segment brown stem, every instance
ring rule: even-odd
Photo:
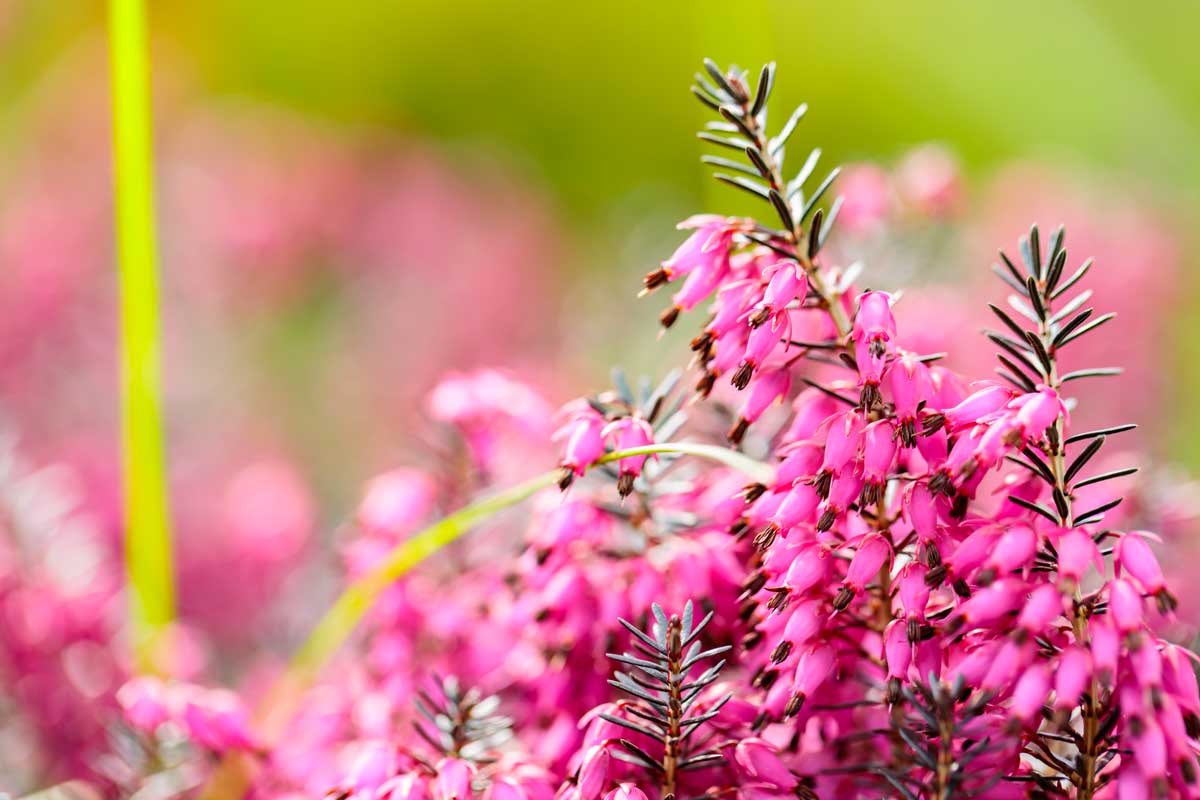
[[[681,744],[681,722],[683,714],[681,686],[682,678],[682,668],[683,651],[682,642],[682,624],[679,617],[673,615],[668,622],[667,641],[667,658],[669,671],[667,683],[669,687],[663,761],[662,800],[674,800],[676,792],[676,776]]]
[[[1096,766],[1101,747],[1098,734],[1101,712],[1099,700],[1100,684],[1093,676],[1089,693],[1084,698],[1080,707],[1083,729],[1077,767],[1078,789],[1077,800],[1092,800],[1097,787]],[[1054,487],[1065,500],[1065,515],[1055,508],[1061,526],[1066,528],[1074,527],[1073,498],[1066,480],[1067,463],[1066,452],[1066,419],[1064,414],[1060,414],[1052,427],[1048,465],[1054,480]],[[1061,394],[1063,383],[1059,374],[1056,350],[1053,345],[1054,334],[1050,321],[1054,313],[1050,294],[1039,281],[1037,285],[1045,315],[1039,326],[1038,335],[1049,358],[1049,369],[1043,376],[1048,386]],[[1087,614],[1080,587],[1075,586],[1071,615],[1072,628],[1076,642],[1084,646],[1088,643]]]

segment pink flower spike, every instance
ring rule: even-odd
[[[749,335],[740,363],[732,378],[732,384],[741,391],[748,386],[755,372],[764,362],[781,344],[781,340],[788,335],[789,325],[778,317],[772,317],[770,322],[753,329]]]
[[[1121,652],[1121,636],[1112,623],[1109,614],[1099,618],[1091,618],[1088,625],[1091,644],[1091,652],[1094,671],[1101,680],[1110,683],[1115,679]]]
[[[906,491],[903,500],[903,510],[907,520],[917,534],[922,543],[932,542],[937,538],[938,525],[936,501],[926,482],[913,482]]]
[[[898,447],[895,428],[889,420],[881,420],[866,426],[863,436],[863,473],[867,486],[866,491],[871,497],[864,496],[864,502],[873,503],[882,497],[882,488],[895,464]]]
[[[862,444],[863,422],[861,414],[854,410],[849,410],[830,419],[821,471],[821,475],[827,477],[824,482],[818,481],[818,492],[823,496],[827,496],[829,491],[829,478],[835,478],[841,475],[843,469],[858,456]]]
[[[822,581],[825,577],[829,568],[829,554],[818,544],[812,543],[805,545],[798,551],[787,572],[784,581],[785,585],[792,591],[799,594],[806,592]]]
[[[349,771],[343,787],[353,792],[372,792],[379,788],[396,771],[396,749],[386,742],[373,741],[364,744],[358,753]]]
[[[1057,421],[1060,415],[1066,415],[1066,410],[1064,404],[1056,391],[1049,388],[1043,388],[1039,391],[1030,395],[1025,395],[1026,399],[1017,412],[1016,421],[1023,428],[1026,438],[1036,440],[1040,439],[1046,430]]]
[[[716,215],[696,215],[678,224],[678,229],[693,229],[694,231],[661,266],[662,282],[674,280],[689,273],[702,266],[710,269],[722,260],[728,258],[728,237],[732,232],[732,220]],[[651,289],[660,284],[651,285],[651,277],[656,274],[651,272],[646,281],[646,288]]]
[[[860,543],[851,561],[847,572],[846,585],[856,591],[862,591],[870,581],[874,580],[885,566],[890,565],[892,553],[891,545],[881,534],[871,534]]]
[[[920,402],[927,400],[932,390],[928,368],[912,354],[906,352],[893,360],[887,374],[891,391],[895,415],[899,423],[899,437],[904,447],[913,447],[916,443],[916,421]]]
[[[555,434],[556,439],[563,438],[567,439],[562,458],[559,463],[564,470],[564,474],[559,484],[564,491],[575,477],[583,475],[587,467],[601,457],[605,451],[604,437],[605,423],[604,418],[588,405],[585,408],[576,412],[572,416]]]
[[[965,621],[975,626],[985,627],[1020,608],[1024,601],[1023,587],[1018,581],[1002,580],[988,586],[972,595],[960,608],[959,613]]]
[[[1006,530],[997,540],[993,551],[984,564],[994,575],[1007,575],[1032,563],[1038,548],[1038,536],[1031,526],[1024,524],[1017,524]]]
[[[793,401],[792,405],[794,416],[793,420],[783,437],[786,442],[793,442],[807,440],[815,436],[821,423],[837,411],[836,401],[820,390],[810,387],[800,392]]]

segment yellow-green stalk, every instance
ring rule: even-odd
[[[160,359],[152,127],[145,0],[110,0],[109,8],[116,243],[119,268],[123,465],[127,564],[132,638],[138,668],[152,671],[155,640],[174,615],[174,586],[166,488],[160,393]]]

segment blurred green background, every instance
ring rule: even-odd
[[[277,103],[338,125],[381,127],[433,139],[450,148],[484,149],[547,190],[587,255],[563,270],[598,270],[608,263],[608,236],[653,211],[654,220],[677,218],[700,207],[729,207],[731,192],[707,185],[692,135],[703,115],[685,88],[702,55],[750,66],[775,58],[783,74],[778,100],[811,103],[805,141],[820,143],[831,160],[888,159],[923,141],[944,142],[961,157],[969,179],[981,182],[999,165],[1019,156],[1053,160],[1149,187],[1190,221],[1200,169],[1200,4],[1181,0],[1148,6],[1112,0],[976,2],[682,2],[577,4],[472,0],[420,3],[385,0],[161,0],[151,4],[156,58],[188,73],[203,94]],[[103,36],[104,8],[100,2],[0,0],[0,144],[16,126],[23,100],[64,52]],[[1195,336],[1200,314],[1180,320],[1174,359],[1181,377],[1175,403],[1185,408],[1200,380],[1200,347]],[[1171,441],[1176,457],[1200,465],[1200,432],[1185,430]]]

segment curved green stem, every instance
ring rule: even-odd
[[[498,493],[490,495],[449,515],[396,546],[381,563],[349,585],[320,620],[292,659],[290,670],[307,680],[314,677],[348,637],[382,592],[395,581],[438,550],[466,534],[475,525],[500,511],[517,504],[554,483],[558,472],[549,472]]]
[[[500,511],[519,503],[555,482],[560,473],[555,469],[503,491],[485,497],[436,522],[395,547],[380,564],[347,587],[318,623],[291,662],[290,671],[306,680],[314,676],[347,638],[381,593],[393,582],[438,550],[466,534],[475,525]],[[774,469],[739,452],[718,446],[689,443],[660,443],[606,453],[593,466],[609,463],[631,456],[672,453],[703,458],[719,462],[760,482],[770,482]]]

